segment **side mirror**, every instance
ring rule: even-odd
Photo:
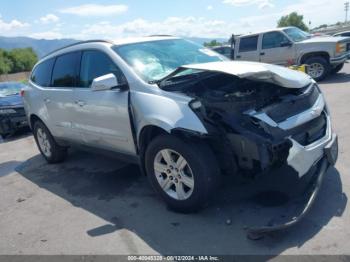
[[[281,47],[288,47],[292,46],[292,42],[288,41],[283,42],[281,43]]]
[[[99,91],[110,90],[115,88],[118,87],[119,84],[117,79],[115,75],[111,73],[109,74],[108,74],[95,78],[92,83],[91,88],[94,91]]]

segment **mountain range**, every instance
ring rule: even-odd
[[[79,41],[80,40],[68,39],[55,39],[51,40],[41,39],[36,39],[28,37],[6,37],[0,36],[0,48],[7,50],[10,50],[14,48],[24,48],[31,47],[37,54],[39,58],[44,56],[50,52],[60,48]],[[203,44],[205,42],[210,42],[214,38],[206,38],[192,37],[188,39],[199,44]],[[228,39],[221,38],[214,39],[220,42],[224,42]]]

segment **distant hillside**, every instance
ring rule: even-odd
[[[192,37],[187,37],[187,39],[199,44],[204,44],[204,42],[208,42],[207,43],[213,40],[217,40],[217,41],[222,43],[224,42],[228,42],[229,38],[208,38]]]
[[[0,36],[0,48],[8,50],[15,48],[21,48],[32,47],[39,57],[39,58],[44,56],[48,53],[59,48],[66,46],[73,43],[78,42],[78,40],[70,39],[55,39],[53,40],[37,39],[26,37],[4,37]],[[209,42],[215,38],[206,38],[192,37],[188,39],[199,44],[203,44],[205,42]],[[220,38],[216,38],[214,39],[220,42],[224,42],[228,39]]]
[[[0,36],[0,48],[8,50],[15,48],[21,48],[32,47],[39,57],[42,57],[48,53],[54,50],[65,46],[74,43],[78,40],[68,39],[47,40],[43,39],[35,39],[27,37],[4,37]]]

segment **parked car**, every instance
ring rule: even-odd
[[[214,51],[230,59],[231,59],[232,49],[230,45],[225,45],[221,46],[217,46],[210,48]]]
[[[317,81],[324,79],[328,74],[339,72],[350,55],[350,38],[342,37],[312,37],[307,33],[295,27],[285,27],[257,33],[253,34],[245,35],[235,38],[234,59],[239,60],[256,61],[281,65],[299,65],[304,64],[308,65],[307,69],[307,73]]]
[[[342,31],[344,32],[340,32],[333,35],[335,37],[350,37],[350,31]]]
[[[18,82],[2,82],[0,85],[0,136],[4,137],[15,132],[16,131],[21,128],[28,126],[27,120],[24,109],[22,98],[20,95],[21,89],[27,87],[23,84]]]
[[[42,59],[34,68],[27,88],[23,94],[27,116],[40,152],[49,163],[58,163],[65,159],[68,148],[76,145],[87,148],[93,148],[94,152],[109,152],[126,160],[138,163],[154,188],[169,207],[176,211],[191,212],[202,208],[209,198],[218,193],[221,174],[234,175],[242,174],[246,177],[252,177],[285,167],[290,168],[295,182],[318,180],[310,198],[302,212],[281,227],[287,227],[296,223],[310,207],[328,166],[335,163],[337,156],[337,138],[331,127],[329,112],[320,88],[310,77],[303,73],[274,65],[250,62],[230,61],[217,53],[188,41],[174,37],[150,37],[116,42],[88,41],[72,45],[54,52]],[[264,232],[282,228],[271,224],[267,229],[258,229]],[[282,173],[278,176],[286,178],[286,174]]]

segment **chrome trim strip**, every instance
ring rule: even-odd
[[[314,105],[310,108],[303,112],[293,116],[281,122],[277,123],[266,114],[267,113],[261,112],[257,112],[253,110],[246,112],[246,114],[251,115],[250,116],[260,120],[273,127],[277,127],[283,130],[288,130],[303,124],[320,116],[323,111],[325,106],[325,102],[324,98],[322,94],[320,94]]]

